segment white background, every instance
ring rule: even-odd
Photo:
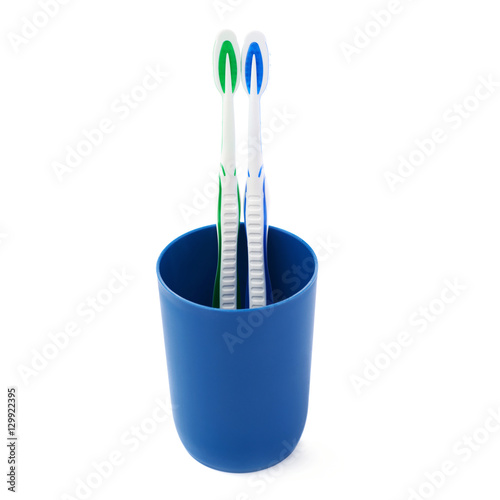
[[[481,78],[500,81],[498,7],[492,0],[457,1],[403,0],[384,28],[369,23],[370,39],[347,60],[341,44],[363,44],[361,32],[375,13],[388,8],[388,1],[306,1],[222,0],[217,9],[211,1],[166,1],[70,0],[29,40],[19,46],[12,41],[41,8],[35,0],[15,0],[1,5],[0,152],[0,318],[3,386],[19,386],[19,499],[76,498],[78,480],[86,481],[96,463],[119,451],[123,460],[88,498],[303,499],[321,490],[321,498],[406,500],[412,488],[429,498],[458,500],[499,498],[500,432],[480,430],[500,405],[499,320],[500,282],[499,181],[500,86],[480,103],[472,98]],[[224,474],[200,465],[183,449],[171,419],[159,424],[135,450],[120,437],[155,414],[156,398],[169,395],[155,268],[156,257],[167,243],[185,231],[215,222],[214,180],[219,161],[221,106],[212,76],[212,46],[219,29],[232,28],[241,40],[253,28],[265,32],[270,52],[270,79],[262,101],[265,164],[270,195],[269,222],[302,236],[321,257],[308,422],[296,453],[276,468],[250,475]],[[115,126],[79,165],[58,179],[53,167],[105,117]],[[418,140],[429,138],[440,127],[447,138],[392,191],[385,172],[397,172],[400,155],[408,158]],[[72,320],[82,331],[28,380],[19,372]],[[134,277],[92,320],[76,311],[90,297],[104,292],[114,270]],[[363,377],[367,361],[385,363],[381,343],[391,342],[404,330],[413,341],[357,392],[352,375]],[[149,66],[170,73],[145,97],[129,115],[115,103],[141,83]],[[245,171],[246,96],[240,87],[235,101],[241,182]],[[422,334],[409,318],[431,302],[438,312]],[[423,483],[448,460],[456,470],[434,491]],[[439,302],[446,278],[466,287],[451,305]],[[461,441],[466,434],[486,442],[468,456]],[[465,101],[474,110],[458,124],[452,107]]]

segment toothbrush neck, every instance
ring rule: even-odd
[[[223,96],[223,113],[222,136],[221,164],[223,165],[227,175],[232,175],[235,168],[235,128],[233,96],[232,92],[226,92]]]
[[[261,135],[260,97],[254,94],[250,94],[249,101],[249,111],[248,134],[249,143],[248,146],[248,168],[250,176],[258,175],[258,173],[263,162],[262,154]]]

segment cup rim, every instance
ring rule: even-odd
[[[163,290],[170,294],[183,303],[192,307],[194,306],[206,311],[211,311],[215,313],[234,314],[241,314],[244,312],[253,312],[266,310],[286,305],[286,303],[295,299],[312,287],[317,280],[318,268],[318,259],[312,247],[300,237],[289,231],[273,226],[268,227],[286,234],[297,240],[307,248],[313,257],[314,265],[314,270],[311,277],[305,286],[291,296],[279,302],[255,308],[229,309],[221,309],[203,305],[189,300],[178,294],[168,287],[164,281],[160,271],[160,263],[168,249],[179,240],[193,233],[215,227],[215,223],[205,226],[199,227],[180,235],[169,243],[161,252],[157,260],[156,267],[157,279]]]

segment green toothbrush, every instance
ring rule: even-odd
[[[240,59],[239,49],[235,34],[229,30],[221,31],[216,40],[213,53],[214,75],[216,86],[222,96],[223,117],[222,128],[222,147],[220,163],[217,230],[218,240],[218,261],[213,298],[213,307],[225,309],[237,309],[239,301],[239,295],[237,275],[237,247],[240,218],[240,202],[238,185],[236,173],[235,150],[235,137],[233,95],[239,85],[239,73],[238,66]]]

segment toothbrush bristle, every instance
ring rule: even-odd
[[[233,88],[232,80],[231,65],[229,55],[230,54],[226,54],[225,73],[225,85],[226,83],[231,87],[229,88]]]
[[[245,64],[245,82],[249,93],[251,93],[252,75],[252,67],[255,65],[257,92],[255,93],[259,94],[261,89],[262,82],[263,76],[263,62],[261,50],[258,43],[252,42],[249,47],[246,57]]]
[[[235,53],[234,48],[232,44],[228,39],[222,45],[220,51],[218,65],[219,78],[222,90],[225,94],[225,87],[227,71],[226,67],[229,63],[231,90],[234,93],[236,84],[238,71],[237,68],[237,62]]]

